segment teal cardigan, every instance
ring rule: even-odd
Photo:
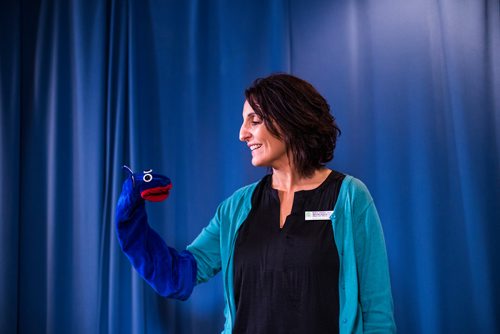
[[[337,202],[330,218],[332,223],[336,245],[339,253],[340,265],[339,282],[340,316],[340,333],[396,333],[396,328],[393,313],[393,306],[387,257],[382,227],[372,198],[366,186],[359,180],[347,175],[342,184]],[[222,270],[224,286],[225,310],[226,322],[222,333],[231,334],[236,315],[233,286],[233,252],[238,230],[251,210],[251,198],[258,181],[240,189],[220,204],[214,217],[198,236],[187,248],[193,255],[197,264],[196,283],[203,283]]]

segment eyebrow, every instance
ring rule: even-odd
[[[253,112],[249,113],[246,117],[246,119],[253,118],[257,117],[259,120],[263,120],[263,117],[259,115],[255,112]]]

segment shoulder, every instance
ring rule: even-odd
[[[218,211],[226,211],[228,210],[232,212],[241,208],[242,207],[251,206],[251,201],[252,195],[257,185],[262,181],[260,180],[242,187],[238,189],[231,195],[224,200],[219,206]]]
[[[339,197],[348,202],[356,211],[363,210],[371,204],[373,203],[373,199],[367,187],[361,180],[350,175],[346,174],[341,187]]]
[[[371,197],[369,191],[366,185],[359,179],[350,175],[346,175],[343,181],[342,187],[346,186],[345,187],[345,191],[347,191],[352,194],[356,196],[370,196],[371,199]]]
[[[262,181],[260,180],[242,187],[238,189],[231,195],[223,201],[223,203],[228,202],[232,202],[251,197],[252,194],[257,185]]]
[[[246,218],[251,210],[252,202],[252,196],[256,188],[260,181],[258,181],[238,189],[230,196],[223,201],[218,207],[214,219],[220,227],[221,237],[226,240],[230,240],[236,233],[238,227]]]

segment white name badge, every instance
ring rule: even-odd
[[[305,211],[305,219],[306,221],[317,220],[329,220],[331,215],[333,214],[333,211]]]

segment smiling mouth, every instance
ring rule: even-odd
[[[250,145],[249,147],[251,151],[253,151],[261,147],[263,145],[259,144],[252,144],[254,145]]]

